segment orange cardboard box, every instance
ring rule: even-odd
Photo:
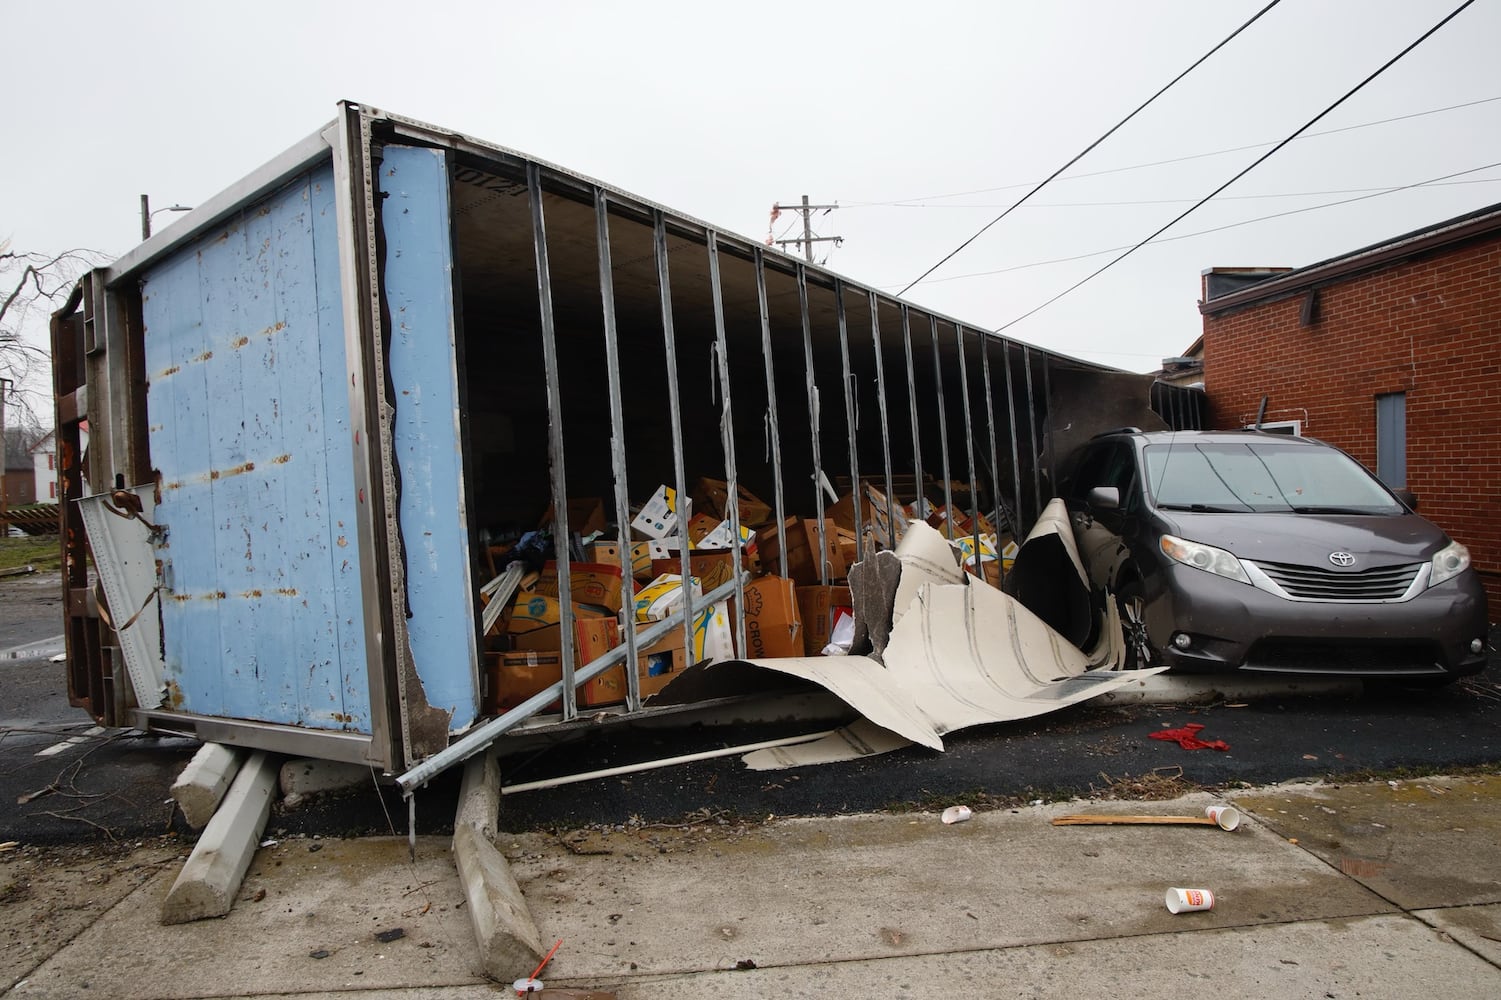
[[[623,587],[622,568],[617,565],[572,562],[569,569],[571,598],[574,602],[617,611],[621,608]],[[558,597],[558,567],[556,562],[549,561],[545,563],[535,591],[546,596]]]
[[[818,656],[829,642],[837,610],[841,608],[848,609],[852,607],[851,590],[846,586],[800,586],[795,589],[803,630],[805,656]]]
[[[747,649],[746,654],[750,659],[804,656],[801,619],[794,584],[791,580],[775,576],[762,576],[744,587],[744,608]]]
[[[541,628],[558,625],[561,620],[561,603],[556,596],[550,596],[534,591],[518,592],[506,614],[502,630],[512,635],[522,634]],[[574,604],[573,611],[576,619],[608,618],[608,615]]]
[[[690,575],[700,581],[701,592],[705,593],[733,579],[733,554],[727,551],[690,552]],[[651,564],[653,579],[664,574],[681,574],[681,562],[679,558],[654,559]],[[742,560],[743,569],[749,566],[749,558]]]
[[[608,525],[603,500],[596,497],[571,499],[566,500],[566,510],[570,532],[586,536],[602,530]],[[540,520],[539,527],[545,527],[553,522],[553,511],[550,505]]]
[[[761,565],[771,572],[781,572],[780,552],[783,545],[787,547],[786,575],[800,585],[818,585],[821,581],[819,561],[816,554],[819,550],[818,520],[809,518],[788,518],[782,532],[772,528],[764,529],[760,534],[758,549]],[[829,581],[843,579],[847,574],[835,521],[825,518],[824,523],[823,550]]]
[[[695,509],[722,522],[727,516],[729,496],[728,484],[724,481],[701,477],[694,486],[691,495]],[[739,522],[742,526],[756,528],[772,520],[772,508],[737,482]]]
[[[675,628],[652,646],[638,648],[638,690],[643,700],[660,691],[686,667],[686,652],[681,628]],[[590,682],[592,700],[586,703],[592,706],[624,703],[626,699],[626,682],[623,668],[614,668]],[[638,633],[650,626],[638,625]]]
[[[526,651],[485,654],[485,695],[481,707],[486,714],[498,714],[521,704],[531,697],[562,678],[561,652]],[[561,707],[561,702],[555,701],[545,710],[558,711]]]

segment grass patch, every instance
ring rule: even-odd
[[[52,572],[61,569],[61,544],[58,534],[39,536],[30,536],[18,538],[0,537],[0,571],[32,565],[39,572]]]

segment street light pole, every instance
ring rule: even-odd
[[[152,211],[149,205],[149,196],[144,193],[140,195],[142,242],[148,240],[151,236],[151,220],[154,215],[164,212],[184,212],[191,211],[192,207],[176,204]]]

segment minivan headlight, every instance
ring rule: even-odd
[[[1458,575],[1470,567],[1471,559],[1468,549],[1458,542],[1452,542],[1435,554],[1432,559],[1429,586],[1436,586]]]
[[[1165,534],[1160,537],[1160,549],[1168,557],[1181,564],[1250,585],[1251,581],[1237,558],[1226,550]]]

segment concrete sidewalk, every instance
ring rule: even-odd
[[[543,976],[551,988],[608,991],[622,998],[813,996],[880,997],[1158,995],[1210,990],[1226,996],[1496,997],[1501,984],[1501,777],[1461,777],[1338,786],[1288,785],[1229,797],[1247,816],[1236,833],[1209,827],[1052,827],[1049,818],[1066,812],[1200,814],[1208,795],[1167,802],[1073,803],[983,814],[949,827],[929,813],[784,820],[748,828],[707,824],[500,838],[544,938],[564,942]],[[483,979],[446,838],[424,838],[412,863],[401,840],[287,841],[260,850],[229,917],[167,928],[157,922],[159,907],[186,850],[147,845],[118,857],[60,857],[24,850],[0,855],[1,981],[15,997],[299,997],[464,998],[515,994]],[[1219,895],[1214,911],[1173,916],[1162,901],[1169,886],[1207,886]]]

